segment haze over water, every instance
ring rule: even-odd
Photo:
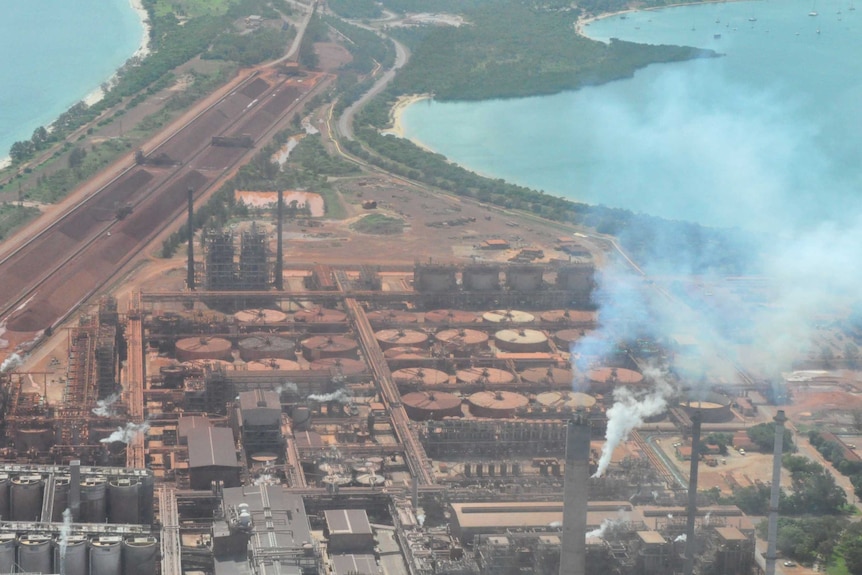
[[[421,102],[407,108],[402,118],[406,135],[475,171],[584,202],[620,207],[675,219],[687,219],[713,225],[779,230],[831,221],[847,223],[862,214],[862,178],[859,170],[862,136],[862,6],[852,11],[852,0],[767,0],[697,5],[634,13],[591,23],[585,32],[602,41],[613,37],[643,43],[687,45],[717,50],[725,57],[650,66],[629,79],[556,95],[521,99],[447,103]]]
[[[143,31],[142,23],[127,0],[36,0],[14,1],[0,2],[0,53],[2,57],[0,68],[0,159],[5,158],[12,143],[29,138],[37,126],[49,124],[67,109],[93,92],[117,70],[140,47]]]

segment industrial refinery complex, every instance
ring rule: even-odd
[[[181,280],[134,287],[123,304],[108,294],[67,328],[63,374],[49,382],[46,372],[7,369],[2,373],[4,442],[0,451],[0,571],[103,575],[258,574],[468,575],[612,573],[622,575],[708,574],[739,575],[760,572],[765,559],[756,552],[755,521],[731,505],[713,505],[696,496],[701,429],[742,430],[754,397],[770,397],[771,383],[751,380],[693,392],[672,369],[680,350],[671,341],[615,341],[596,355],[580,343],[597,335],[602,313],[593,304],[597,267],[591,254],[538,264],[416,262],[413,266],[287,264],[279,208],[272,208],[277,229],[266,235],[258,225],[202,232],[201,249],[191,241]],[[616,397],[646,397],[671,385],[661,406],[634,423],[628,441],[607,445]],[[678,466],[658,446],[662,437],[678,437],[675,447],[686,465]]]

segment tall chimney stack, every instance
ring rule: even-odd
[[[566,456],[565,465],[564,488],[563,533],[560,561],[560,575],[586,575],[586,543],[590,452],[590,426],[586,417],[580,413],[567,423]]]
[[[787,419],[784,410],[779,410],[774,418],[775,428],[772,481],[768,521],[767,546],[765,575],[774,575],[776,562],[778,519],[778,512],[780,489],[780,480],[783,452],[784,425]]]
[[[188,190],[188,219],[187,223],[188,229],[188,241],[187,252],[188,256],[187,267],[187,285],[189,290],[195,290],[194,261],[194,230],[193,213],[194,209],[193,202],[193,198],[194,190],[190,187]]]
[[[700,448],[701,422],[701,413],[699,409],[691,417],[692,424],[690,474],[690,478],[688,490],[688,500],[684,567],[683,571],[684,575],[692,575],[696,543],[695,530],[695,523],[697,511],[697,499],[698,471]]]
[[[275,288],[280,291],[284,290],[283,279],[283,247],[282,243],[283,233],[284,205],[283,190],[278,189],[277,222],[277,244],[275,274]]]
[[[80,470],[81,464],[80,460],[70,460],[70,480],[69,507],[72,520],[75,522],[79,521],[80,515],[81,474]]]

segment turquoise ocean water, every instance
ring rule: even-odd
[[[714,225],[775,228],[854,219],[862,212],[862,4],[856,10],[852,0],[764,0],[708,4],[634,13],[593,22],[586,29],[587,34],[602,41],[614,37],[643,43],[688,45],[718,50],[724,57],[647,67],[630,79],[551,96],[508,100],[444,103],[426,101],[410,106],[402,116],[406,135],[473,170],[576,200],[621,207],[676,219],[686,219]]]
[[[0,158],[6,157],[12,142],[29,138],[38,126],[49,124],[63,112],[95,90],[139,48],[144,27],[127,0],[0,0]]]

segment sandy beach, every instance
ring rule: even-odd
[[[129,4],[140,20],[143,28],[141,37],[141,41],[138,48],[130,58],[144,59],[150,52],[149,42],[150,38],[150,31],[149,16],[141,1],[143,0],[129,0]],[[101,86],[94,90],[82,100],[88,106],[92,106],[101,100],[105,96]],[[116,79],[116,73],[106,81],[112,85]]]
[[[401,117],[404,110],[411,105],[424,100],[431,99],[431,94],[415,94],[400,97],[390,111],[390,115],[392,127],[383,132],[388,133],[400,137],[405,137],[402,124]]]

